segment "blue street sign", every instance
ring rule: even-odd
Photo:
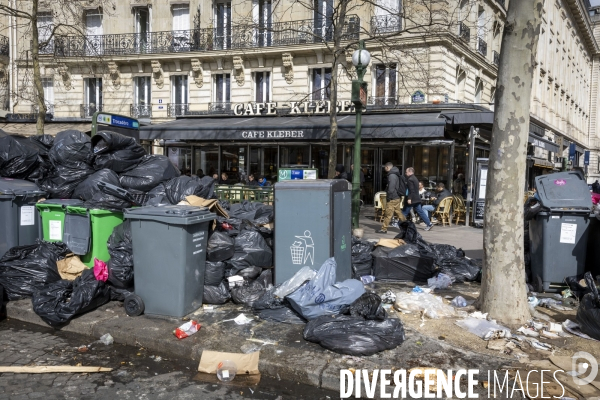
[[[584,153],[584,165],[586,165],[586,166],[590,164],[590,151],[587,151],[587,149]]]
[[[139,129],[139,123],[136,119],[120,116],[108,114],[98,114],[97,118],[97,122],[101,124],[114,126],[118,126],[123,128],[134,129]]]
[[[291,170],[291,178],[292,180],[303,179],[303,170]]]
[[[569,159],[570,161],[574,161],[575,160],[576,152],[576,145],[575,143],[571,143],[569,147]]]

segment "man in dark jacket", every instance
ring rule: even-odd
[[[403,213],[405,217],[409,215],[411,208],[415,211],[426,225],[425,231],[429,231],[433,226],[429,219],[427,214],[423,209],[421,205],[421,198],[419,194],[419,182],[414,173],[414,169],[410,167],[406,169],[407,184],[408,192],[406,203],[404,207]]]
[[[257,180],[255,180],[254,174],[250,174],[248,177],[247,187],[248,186],[259,186],[259,184]]]
[[[344,179],[348,181],[349,181],[347,173],[346,174],[344,165],[340,164],[338,164],[335,169],[336,172],[335,173],[334,179]]]
[[[406,186],[404,177],[401,174],[397,167],[394,167],[392,163],[388,162],[384,167],[387,174],[387,178],[388,182],[386,190],[386,198],[387,200],[383,224],[378,233],[387,233],[387,229],[391,220],[393,215],[396,214],[401,222],[406,219],[401,210],[402,194],[406,192]]]
[[[430,205],[425,205],[421,207],[428,213],[428,216],[431,216],[431,213],[436,210],[443,199],[453,196],[452,195],[449,190],[446,189],[444,183],[439,182],[436,186],[436,195],[430,198],[435,201]]]

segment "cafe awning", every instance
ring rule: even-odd
[[[328,140],[330,136],[330,125],[329,116],[302,116],[268,117],[263,116],[253,117],[211,117],[181,118],[171,122],[141,127],[140,132],[140,139],[152,140],[156,139],[213,141],[218,140],[264,141],[274,141],[283,140],[287,141]],[[439,118],[439,113],[415,113],[413,114],[367,114],[362,116],[362,138],[367,140],[373,139],[443,139],[446,122],[445,118]],[[339,115],[338,120],[338,139],[354,139],[356,115]]]

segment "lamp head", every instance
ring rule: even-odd
[[[353,53],[352,58],[352,62],[355,67],[356,67],[360,66],[365,67],[369,64],[370,60],[370,54],[367,50],[363,49],[358,49]]]

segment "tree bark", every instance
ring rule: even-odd
[[[44,135],[44,130],[45,118],[47,110],[45,102],[40,68],[39,55],[39,35],[37,23],[38,10],[39,0],[32,0],[31,22],[30,20],[32,31],[32,48],[31,48],[33,64],[33,76],[36,102],[38,107],[38,112],[36,124],[36,135]]]
[[[485,204],[484,231],[484,262],[481,294],[479,300],[480,310],[510,327],[524,324],[530,317],[526,293],[523,239],[523,200],[526,164],[526,152],[528,140],[530,100],[537,47],[544,4],[544,0],[510,1],[502,41],[489,163]]]
[[[333,48],[333,56],[332,73],[330,85],[330,129],[331,127],[330,138],[329,163],[328,170],[328,178],[331,179],[335,177],[335,168],[337,164],[337,140],[338,128],[337,119],[338,111],[337,107],[339,59],[344,53],[341,47],[341,40],[345,23],[347,6],[348,0],[342,0],[339,4],[337,15],[334,17]]]

